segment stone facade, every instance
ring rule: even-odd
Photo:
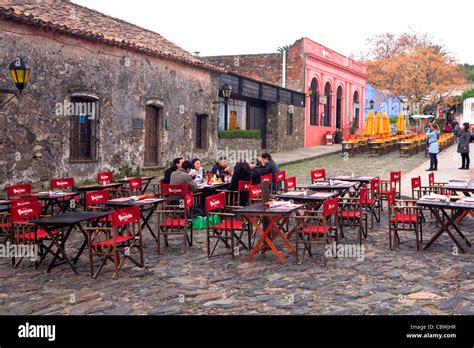
[[[182,156],[188,158],[197,157],[207,160],[213,159],[217,150],[217,116],[213,115],[212,104],[218,94],[217,77],[216,73],[200,68],[86,40],[58,34],[21,24],[0,20],[0,63],[0,89],[15,89],[9,76],[8,65],[17,56],[22,56],[31,70],[30,81],[24,93],[0,109],[2,120],[1,134],[3,154],[1,158],[0,187],[15,183],[36,182],[48,183],[50,178],[74,176],[77,181],[95,179],[99,170],[111,170],[117,172],[125,168],[144,167],[144,134],[143,123],[147,103],[158,107],[160,116],[159,152],[159,166],[163,167],[174,157]],[[70,163],[70,120],[68,116],[56,114],[57,104],[66,102],[75,94],[96,96],[99,100],[97,161],[87,163]],[[206,149],[195,149],[197,113],[208,113]],[[0,93],[0,104],[4,103],[12,94]]]
[[[270,152],[280,152],[292,150],[300,148],[304,146],[304,116],[305,118],[304,108],[268,102],[267,105],[267,147]],[[291,134],[288,134],[288,113],[292,113],[292,130]]]

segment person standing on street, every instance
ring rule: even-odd
[[[428,147],[430,158],[430,168],[426,170],[429,171],[437,171],[438,163],[437,155],[439,152],[439,143],[438,145],[439,134],[438,125],[436,124],[429,123],[427,132],[426,132],[428,143]]]
[[[469,122],[468,124],[467,122],[463,124],[463,128],[459,137],[458,148],[457,152],[461,154],[462,162],[462,166],[458,169],[465,170],[469,170],[470,160],[469,154],[469,150],[471,138],[471,133],[469,129]]]
[[[456,119],[454,126],[454,132],[455,140],[456,144],[458,142],[458,138],[460,135],[462,130],[460,126],[458,121]]]

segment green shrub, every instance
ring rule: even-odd
[[[474,89],[469,89],[471,90],[465,90],[462,94],[462,99],[463,101],[469,98],[470,98],[474,97]]]
[[[249,130],[234,129],[230,130],[218,131],[218,138],[227,139],[261,139],[261,134],[260,130]]]

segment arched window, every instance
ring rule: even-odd
[[[89,94],[74,94],[70,97],[71,107],[67,109],[70,120],[70,162],[74,163],[93,162],[97,160],[98,134],[99,101],[97,97]]]
[[[337,90],[336,107],[336,127],[337,129],[341,129],[342,117],[342,107],[343,91],[341,86],[339,86]]]
[[[353,96],[354,112],[354,123],[358,129],[359,126],[360,110],[359,96],[359,92],[357,91],[355,91]]]
[[[319,113],[318,111],[319,101],[318,84],[316,78],[313,78],[311,83],[310,90],[310,125],[319,125],[318,118],[319,120]]]
[[[329,82],[327,82],[325,86],[325,92],[326,102],[324,108],[324,126],[329,127],[331,126],[332,110],[332,95],[331,86]]]

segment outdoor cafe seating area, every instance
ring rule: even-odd
[[[353,156],[359,154],[366,154],[370,156],[380,156],[397,150],[401,156],[411,156],[423,151],[427,157],[427,141],[426,134],[410,133],[406,133],[406,125],[403,113],[399,115],[395,126],[396,134],[391,131],[390,123],[387,113],[382,115],[377,111],[375,118],[371,109],[367,117],[364,134],[357,137],[347,139],[342,142],[342,152]],[[438,140],[440,151],[454,144],[455,139],[452,133],[441,134]]]
[[[470,244],[467,231],[462,231],[462,221],[474,215],[474,179],[454,179],[446,183],[437,182],[433,172],[427,176],[428,185],[422,186],[422,177],[410,178],[412,197],[408,199],[401,197],[402,183],[400,171],[388,173],[384,178],[368,175],[351,175],[328,177],[325,169],[307,170],[312,184],[299,186],[296,177],[287,177],[285,171],[263,176],[259,184],[241,180],[237,191],[226,190],[228,183],[206,184],[196,193],[189,192],[187,185],[153,184],[154,177],[114,178],[112,172],[98,173],[96,185],[75,186],[75,178],[53,178],[49,191],[33,192],[31,184],[24,183],[8,186],[4,196],[0,198],[0,231],[3,243],[37,246],[39,253],[33,264],[41,272],[50,272],[57,267],[62,272],[72,271],[78,274],[77,263],[89,263],[90,275],[96,279],[102,271],[112,273],[112,278],[118,278],[121,272],[132,272],[129,266],[148,267],[146,253],[176,253],[175,257],[185,257],[169,245],[178,246],[183,254],[192,247],[195,233],[206,234],[207,257],[233,258],[244,253],[246,262],[257,262],[261,258],[270,258],[285,265],[291,258],[298,265],[311,259],[323,264],[330,262],[337,264],[337,259],[328,259],[322,251],[326,245],[351,243],[362,245],[375,227],[387,229],[386,246],[395,252],[400,241],[413,245],[413,252],[430,252],[429,248],[442,236],[448,237],[461,253],[469,252]],[[12,257],[12,267],[28,267],[28,260]],[[81,244],[71,248],[71,234],[80,237]],[[436,231],[427,231],[422,227],[429,222],[436,222]],[[152,247],[144,248],[144,234],[151,235]],[[198,205],[206,216],[196,216]]]

